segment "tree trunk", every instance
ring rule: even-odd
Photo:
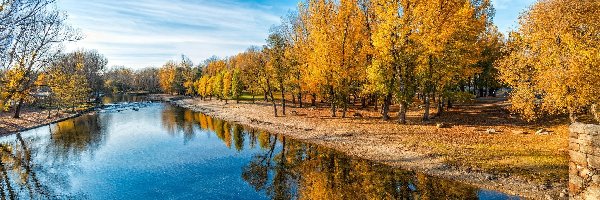
[[[361,108],[363,108],[363,109],[367,107],[366,101],[367,101],[365,97],[363,97],[365,96],[361,97]]]
[[[391,93],[389,95],[388,93],[384,99],[384,100],[382,108],[382,112],[383,120],[389,120],[389,111],[391,103],[392,96]]]
[[[271,101],[274,111],[274,116],[277,117],[277,109],[275,101],[269,79],[267,79],[267,92],[271,99]],[[265,98],[266,96],[268,94],[265,94]]]
[[[285,117],[286,113],[286,101],[284,93],[285,91],[283,87],[283,83],[280,83],[281,90],[282,106],[282,115],[284,115]]]
[[[292,99],[292,104],[295,105],[296,105],[296,97],[292,91],[291,95]]]
[[[349,99],[350,97],[349,96],[346,98],[344,98],[343,109],[342,114],[342,118],[345,118],[346,116],[348,105]]]
[[[298,96],[299,107],[302,108],[303,106],[302,93],[300,92],[299,91]]]
[[[450,98],[448,98],[447,103],[447,109],[448,107],[447,111],[448,110],[451,108],[453,108],[453,106],[452,102]]]
[[[313,93],[311,96],[312,96],[311,101],[311,105],[312,107],[316,107],[316,94]]]
[[[429,94],[424,94],[425,104],[423,117],[423,121],[429,121],[430,104],[430,99]]]
[[[15,111],[13,118],[20,118],[20,114],[23,102],[23,100],[24,99],[20,98],[16,106]]]
[[[373,100],[374,104],[374,111],[378,111],[378,99],[376,95],[375,96]]]
[[[256,103],[255,102],[255,94],[252,94],[252,104]]]
[[[400,108],[398,116],[398,122],[401,124],[406,124],[406,120],[407,106],[408,106],[407,103],[403,102],[400,102],[399,107],[400,105]]]
[[[331,109],[331,115],[332,117],[336,117],[336,106],[335,97],[335,93],[333,89],[333,87],[330,87],[329,93],[330,97]]]
[[[441,97],[439,97],[437,104],[437,114],[435,115],[440,116],[443,114],[444,108],[443,110],[444,106],[444,99]]]

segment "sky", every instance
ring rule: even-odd
[[[184,54],[197,64],[212,56],[223,58],[242,52],[251,46],[262,46],[272,26],[280,23],[281,17],[294,10],[298,4],[298,0],[142,0],[58,0],[58,7],[68,14],[67,22],[72,26],[80,30],[84,37],[81,41],[67,44],[65,50],[70,51],[78,49],[95,49],[106,56],[109,61],[108,66],[123,66],[137,69],[147,67],[159,67],[169,60],[179,60]],[[519,14],[531,5],[536,0],[492,0],[496,13],[494,20],[500,31],[506,33],[510,30],[516,29]]]

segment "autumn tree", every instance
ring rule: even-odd
[[[242,95],[244,88],[243,82],[241,78],[242,78],[241,73],[239,69],[235,69],[232,75],[231,82],[231,96],[235,99],[238,104],[239,102],[241,94]]]
[[[54,8],[54,1],[44,0],[28,0],[26,1],[7,1],[6,5],[2,5],[3,10],[0,13],[0,43],[2,47],[0,51],[0,97],[0,105],[4,108],[14,103],[15,107],[14,117],[19,118],[20,110],[26,100],[30,98],[38,76],[51,61],[55,57],[59,54],[58,48],[60,44],[66,41],[72,41],[80,39],[76,32],[64,23],[66,16]],[[5,13],[4,8],[7,9]]]
[[[544,0],[536,3],[526,12],[520,18],[518,31],[511,33],[505,49],[507,55],[498,62],[502,80],[512,88],[510,99],[513,111],[521,114],[525,119],[532,120],[545,113],[550,114],[568,113],[571,121],[575,123],[578,114],[586,110],[595,111],[594,107],[600,102],[597,93],[600,89],[600,35],[600,4],[594,0]]]
[[[88,73],[84,65],[85,59],[83,54],[73,54],[69,55],[65,55],[53,63],[47,70],[47,85],[50,87],[51,91],[57,98],[59,107],[69,107],[73,111],[75,111],[76,107],[88,102],[89,98],[94,96],[92,92],[92,82],[85,77],[86,73]]]
[[[135,71],[134,72],[134,79],[132,85],[133,89],[139,91],[146,91],[151,93],[155,93],[160,92],[160,84],[159,75],[159,71],[157,68],[149,67],[147,68],[139,69]]]
[[[123,66],[116,66],[104,72],[104,88],[105,92],[110,93],[122,93],[130,91],[133,87],[133,81],[132,77],[134,76],[134,72],[130,69]]]
[[[286,45],[285,40],[281,32],[281,30],[277,27],[272,30],[272,32],[267,40],[268,64],[271,70],[268,70],[274,74],[264,74],[268,76],[273,76],[273,78],[277,83],[278,88],[281,93],[282,114],[285,115],[285,111],[286,107],[285,102],[286,101],[285,94],[285,83],[289,76],[289,66],[285,62],[285,57]],[[275,98],[271,97],[272,101]],[[271,94],[273,89],[271,88]],[[269,87],[271,87],[269,83]]]
[[[218,98],[218,99],[223,100],[223,81],[223,73],[219,73],[214,76],[213,76],[211,84],[212,84],[212,93],[210,93]]]
[[[229,98],[230,99],[232,95],[232,74],[230,71],[226,70],[222,72],[222,97],[225,101],[226,104]]]
[[[486,25],[488,25],[493,15],[493,9],[488,0],[479,0],[475,1],[461,0],[453,0],[449,1],[439,0],[432,1],[420,1],[415,3],[413,13],[416,26],[413,34],[414,40],[422,49],[418,59],[418,64],[416,70],[425,104],[425,111],[423,115],[423,120],[429,120],[430,106],[432,99],[437,97],[438,101],[438,114],[441,113],[443,105],[443,93],[465,77],[471,77],[478,72],[473,66],[477,61],[479,49],[476,44],[480,34],[484,32]]]

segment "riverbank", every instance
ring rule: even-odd
[[[436,118],[433,123],[420,123],[418,110],[411,110],[408,115],[411,124],[401,126],[393,121],[388,122],[380,120],[378,112],[371,110],[350,111],[349,117],[358,111],[363,117],[359,118],[331,118],[327,108],[288,108],[286,117],[274,117],[272,107],[265,103],[252,104],[248,103],[226,103],[219,101],[207,101],[196,99],[172,100],[174,104],[229,121],[272,132],[281,133],[291,138],[329,147],[351,155],[402,168],[423,172],[427,174],[469,183],[479,187],[535,199],[564,198],[568,178],[567,131],[566,126],[559,123],[547,123],[544,128],[548,129],[547,134],[533,134],[541,125],[532,125],[524,123],[503,111],[502,103],[481,101],[471,105],[457,106],[441,117]],[[451,124],[451,128],[438,128],[436,122]]]
[[[10,112],[0,112],[0,136],[28,130],[44,126],[76,117],[81,116],[82,113],[71,113],[52,110],[49,115],[47,110],[27,107],[22,110],[19,118],[13,118],[14,113]]]

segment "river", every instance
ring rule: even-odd
[[[2,198],[33,199],[519,199],[499,192],[481,189],[467,184],[433,177],[420,173],[398,169],[348,156],[333,150],[309,144],[213,118],[203,114],[161,103],[147,103],[142,106],[128,107],[112,112],[99,112],[0,138],[1,157],[0,170]]]

